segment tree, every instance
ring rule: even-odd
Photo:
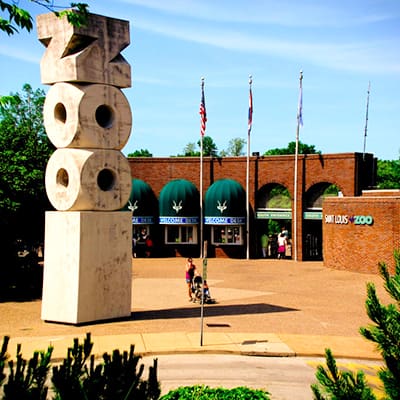
[[[0,97],[0,146],[1,150],[0,157],[0,174],[2,178],[0,182],[0,211],[17,212],[26,207],[31,207],[44,196],[44,172],[48,159],[54,148],[50,143],[44,130],[42,113],[45,96],[44,90],[38,89],[34,91],[29,84],[24,84],[22,94],[18,93]]]
[[[32,17],[28,11],[17,6],[18,2],[8,2],[0,0],[0,10],[4,12],[6,18],[0,17],[0,30],[8,34],[9,36],[19,32],[17,28],[26,29],[29,33],[33,27],[33,21]],[[54,6],[54,1],[48,0],[28,0],[53,12],[60,17],[66,16],[68,21],[73,25],[78,27],[87,23],[88,13],[88,5],[84,3],[70,3],[70,10],[57,11],[57,9],[61,9],[66,7]]]
[[[296,145],[296,141],[291,141],[286,148],[277,148],[268,150],[263,154],[266,155],[282,155],[295,154]],[[321,152],[316,150],[314,145],[310,145],[304,144],[300,141],[299,140],[298,147],[298,154],[321,154]]]
[[[395,400],[400,399],[400,284],[400,250],[394,250],[395,272],[392,276],[385,262],[381,262],[378,266],[380,275],[384,281],[384,287],[395,303],[383,305],[378,298],[374,283],[367,283],[367,289],[366,310],[372,324],[366,327],[361,327],[360,332],[366,339],[375,343],[386,365],[379,370],[378,375],[383,384],[387,400]],[[372,400],[376,399],[367,385],[362,371],[354,375],[346,371],[342,372],[337,369],[335,360],[330,350],[326,349],[327,370],[322,366],[318,367],[316,375],[319,383],[311,386],[316,400],[353,399]]]
[[[400,159],[396,160],[391,160],[393,161],[385,160],[378,160],[377,167],[377,185],[378,189],[400,189]]]
[[[387,399],[400,399],[400,288],[400,250],[394,251],[395,267],[395,275],[390,275],[387,265],[383,262],[379,263],[379,272],[384,281],[384,288],[395,302],[386,306],[382,304],[377,296],[376,290],[373,283],[367,284],[367,296],[366,305],[367,313],[373,324],[367,327],[360,328],[360,332],[366,339],[375,343],[380,351],[386,366],[379,371],[378,375],[383,383]]]
[[[229,141],[229,142],[227,150],[224,153],[224,155],[231,156],[243,156],[244,154],[243,150],[245,143],[246,145],[246,140],[242,138],[234,138]]]
[[[130,153],[126,156],[131,157],[153,157],[153,154],[148,151],[150,150],[144,149],[139,149],[141,150],[136,150],[132,153]]]
[[[217,155],[217,147],[213,140],[210,136],[204,136],[203,139],[203,156],[210,156]],[[200,139],[197,143],[200,148],[201,144]]]
[[[329,349],[325,351],[327,369],[320,365],[317,368],[316,377],[319,383],[311,386],[314,395],[314,399],[319,400],[376,400],[376,398],[367,384],[364,373],[360,371],[355,374],[349,371],[340,371],[337,367],[336,361]]]
[[[21,269],[32,271],[37,259],[30,246],[34,244],[42,243],[44,234],[44,210],[51,208],[45,192],[44,181],[45,169],[48,159],[54,148],[49,141],[44,131],[42,111],[45,97],[44,92],[39,89],[35,91],[27,83],[23,88],[23,92],[0,97],[0,227],[0,240],[2,244],[2,267],[0,271],[0,287],[17,286],[16,281],[31,285],[32,281],[31,276],[21,274]],[[17,250],[26,250],[30,253],[24,258],[17,257]]]
[[[212,156],[217,155],[217,147],[213,140],[210,136],[204,136],[203,139],[203,156]],[[196,144],[191,142],[187,144],[183,150],[183,154],[179,154],[176,156],[181,157],[199,157],[200,155],[200,151],[196,151],[195,148]],[[201,147],[201,143],[200,139],[197,143],[197,144],[199,148]]]
[[[196,144],[193,142],[191,142],[187,144],[183,150],[184,156],[188,157],[193,156],[200,156],[200,152],[198,151],[196,151]]]

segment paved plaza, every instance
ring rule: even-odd
[[[91,332],[94,343],[94,352],[98,355],[116,348],[123,350],[135,343],[135,352],[145,355],[159,354],[202,353],[278,356],[323,356],[326,347],[330,347],[336,357],[363,359],[381,359],[372,343],[367,342],[358,332],[359,328],[370,323],[365,311],[366,282],[375,282],[379,296],[386,302],[390,300],[383,288],[381,278],[377,275],[327,269],[321,262],[295,262],[291,260],[270,260],[207,259],[207,278],[212,296],[217,303],[204,305],[202,320],[200,304],[188,302],[184,276],[185,258],[151,259],[133,258],[132,263],[132,273],[133,285],[131,318],[117,321],[106,321],[78,326],[45,322],[40,319],[41,301],[0,303],[0,334],[11,336],[10,351],[16,343],[21,343],[24,356],[30,356],[33,350],[45,349],[51,343],[54,347],[54,358],[63,358],[74,337],[84,337],[87,332]],[[198,269],[202,273],[202,259],[194,259]]]

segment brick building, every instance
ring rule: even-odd
[[[362,197],[326,198],[323,203],[323,245],[324,263],[327,267],[361,272],[376,273],[379,262],[385,262],[394,274],[394,266],[393,249],[400,249],[400,190],[378,190],[370,191],[362,191]]]
[[[201,239],[207,241],[207,257],[224,257],[247,258],[247,236],[249,240],[248,250],[250,258],[262,257],[261,236],[265,233],[271,234],[271,230],[284,227],[288,230],[292,248],[297,260],[323,260],[323,253],[332,250],[323,245],[323,218],[322,203],[324,198],[332,195],[359,199],[363,191],[374,186],[376,177],[376,160],[372,154],[350,153],[318,155],[299,155],[297,162],[297,183],[295,184],[294,171],[295,156],[291,155],[279,156],[251,156],[249,160],[249,180],[248,207],[246,191],[247,157],[204,157],[202,193],[200,193],[200,161],[198,157],[142,158],[129,158],[133,183],[132,195],[128,206],[133,212],[133,230],[138,236],[143,235],[137,244],[144,246],[144,238],[150,234],[154,246],[151,250],[154,256],[199,256]],[[337,192],[328,192],[331,187],[337,188]],[[296,197],[293,191],[296,185],[297,191]],[[250,225],[247,233],[247,217]]]

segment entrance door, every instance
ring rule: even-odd
[[[292,221],[288,219],[257,219],[257,258],[277,258],[277,238],[283,227],[288,231],[289,235],[288,242],[291,243],[291,229]],[[263,251],[263,245],[267,245],[266,246]],[[287,256],[289,259],[290,257],[288,254]]]
[[[303,259],[306,261],[320,261],[323,259],[322,250],[322,221],[318,220],[314,221],[303,221]]]

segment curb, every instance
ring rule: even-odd
[[[335,356],[339,358],[374,360],[381,360],[381,356],[371,344],[361,338],[351,337],[316,336],[263,333],[224,333],[208,332],[203,336],[201,345],[201,336],[199,332],[174,332],[164,333],[155,333],[131,334],[92,336],[93,348],[92,354],[98,359],[106,352],[110,354],[116,349],[121,351],[129,350],[132,344],[137,355],[144,356],[187,354],[232,354],[248,356],[271,357],[324,357],[326,348],[330,348]],[[53,346],[52,360],[63,360],[67,353],[68,348],[72,346],[74,338],[78,338],[81,344],[86,334],[45,337],[23,337],[11,338],[9,344],[9,352],[13,358],[17,344],[21,344],[21,352],[25,358],[30,358],[35,351],[45,351],[49,346]]]

